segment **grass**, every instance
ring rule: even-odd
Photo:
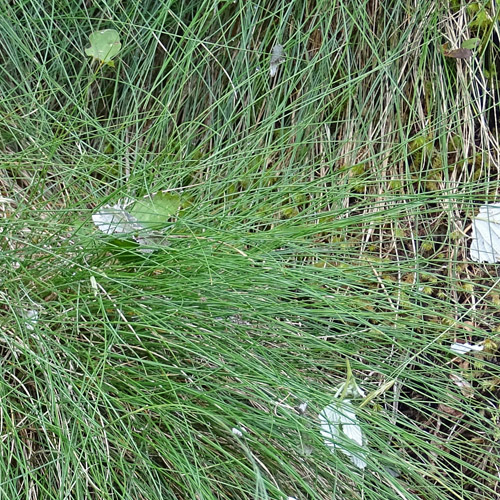
[[[497,26],[490,2],[430,1],[352,2],[155,2],[55,3],[31,1],[3,4],[0,19],[0,194],[1,198],[0,365],[1,498],[50,499],[333,499],[484,499],[498,495],[498,320],[500,312],[497,265],[472,263],[468,256],[472,218],[482,204],[498,201]],[[90,218],[104,205],[161,192],[180,194],[180,209],[167,220],[170,245],[145,255],[97,231]],[[321,437],[318,415],[350,375],[367,396],[352,399],[365,439],[366,469],[357,469],[342,452],[332,453]],[[113,69],[93,62],[83,53],[93,30],[115,28],[123,45]],[[443,57],[443,43],[454,49],[472,37],[482,39],[472,58],[459,60]],[[483,352],[456,356],[448,349],[455,340],[486,343]],[[269,78],[269,56],[279,42],[287,55],[275,78]]]

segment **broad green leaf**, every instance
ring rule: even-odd
[[[145,198],[136,202],[130,213],[145,227],[152,229],[159,229],[165,227],[169,222],[169,218],[177,213],[181,205],[181,199],[178,194],[164,193],[159,192],[152,197]]]
[[[92,47],[85,49],[86,54],[104,63],[112,65],[112,60],[119,52],[121,48],[121,45],[118,32],[113,29],[108,29],[104,30],[96,31],[89,36],[89,38]]]
[[[472,39],[465,40],[462,44],[462,48],[465,49],[475,49],[480,41],[482,41],[478,38],[470,38]]]

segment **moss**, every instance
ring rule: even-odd
[[[429,252],[433,250],[434,248],[434,244],[432,241],[426,240],[428,241],[424,241],[421,245],[421,250],[424,252]]]
[[[500,306],[500,295],[497,293],[493,293],[490,295],[490,299],[492,303],[496,306]]]
[[[299,210],[295,207],[285,207],[287,208],[283,208],[281,212],[283,218],[287,219],[292,218],[298,215],[299,214]]]
[[[403,184],[401,184],[403,183],[399,180],[394,179],[390,181],[389,185],[389,189],[394,191],[399,190],[401,189]]]
[[[463,144],[463,142],[462,137],[461,137],[457,135],[452,135],[454,136],[451,136],[447,144],[448,153],[449,152],[455,152],[459,151]]]
[[[469,24],[469,28],[476,28],[479,30],[486,30],[492,25],[493,21],[492,17],[491,17],[484,7],[482,9],[474,13],[473,20]],[[471,7],[474,5],[478,4],[472,4]],[[468,11],[471,13],[473,11]]]
[[[427,136],[418,136],[412,140],[409,144],[409,148],[412,153],[420,151],[427,154],[431,154],[434,150],[433,141],[431,137]]]
[[[353,165],[350,170],[350,175],[354,177],[358,177],[363,175],[365,172],[365,164],[363,163],[358,163],[360,164]]]
[[[407,237],[406,232],[404,229],[400,228],[396,228],[394,231],[394,236],[397,238],[403,239]]]

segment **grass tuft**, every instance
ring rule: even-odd
[[[498,201],[498,15],[489,2],[367,1],[175,2],[9,2],[0,7],[0,260],[3,274],[0,283],[0,494],[1,498],[60,499],[333,499],[495,498],[499,492],[497,468],[500,292],[497,264],[476,264],[469,259],[471,220],[481,205]],[[102,207],[164,191],[180,205],[165,221],[168,244],[146,254],[132,242],[99,232],[90,218]],[[323,443],[318,416],[350,376],[367,395],[352,400],[365,441],[367,467],[362,470]],[[114,28],[120,35],[121,49],[111,68],[85,56],[92,31]],[[471,58],[453,59],[443,54],[473,38],[481,39]],[[484,344],[484,351],[458,355],[449,349],[454,341]],[[269,65],[275,45],[282,45],[285,57],[272,78]]]

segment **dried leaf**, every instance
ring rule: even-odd
[[[459,418],[463,416],[465,414],[459,410],[456,409],[442,403],[441,402],[438,406],[438,410],[443,412],[451,417]]]
[[[458,59],[466,59],[472,57],[473,53],[473,51],[467,48],[462,47],[445,52],[444,55],[447,57]]]

